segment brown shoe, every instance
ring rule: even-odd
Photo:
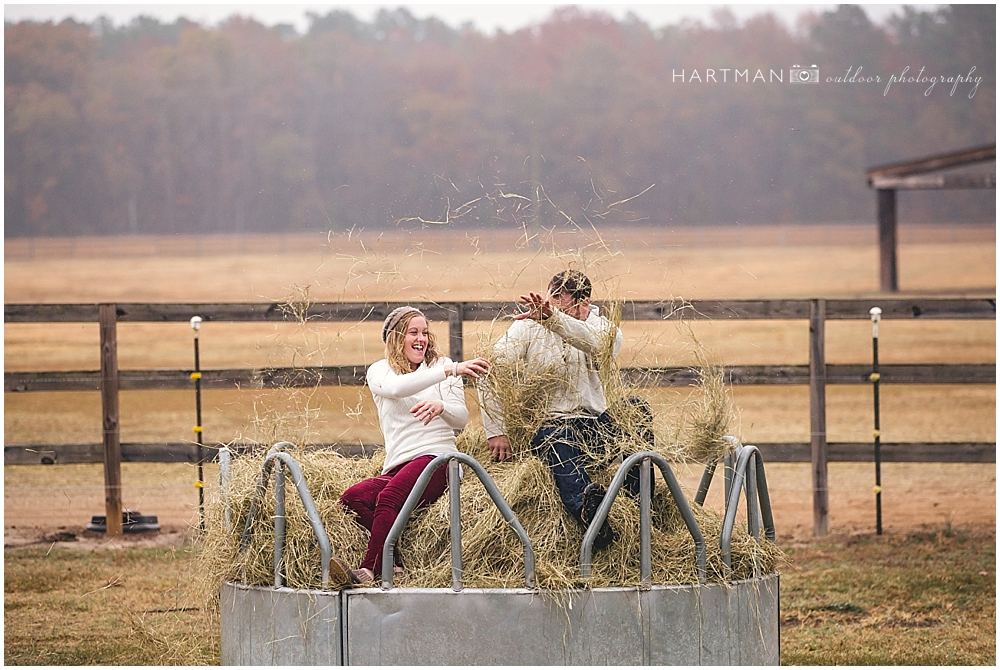
[[[349,575],[352,585],[358,585],[372,583],[374,582],[374,576],[373,572],[365,568],[359,568],[358,570],[349,570]]]
[[[336,589],[344,589],[352,584],[351,571],[345,562],[337,556],[332,556],[329,563],[330,583],[331,588]]]

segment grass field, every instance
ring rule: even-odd
[[[783,572],[781,587],[781,629],[782,665],[996,665],[996,539],[993,533],[975,535],[944,528],[936,530],[885,536],[837,537],[787,549],[790,567]]]
[[[527,239],[519,232],[402,231],[244,240],[240,249],[225,238],[166,239],[116,238],[72,241],[17,241],[8,246],[4,298],[9,302],[262,300],[307,294],[315,300],[511,299],[524,290],[541,288],[554,271],[570,265],[586,269],[596,281],[595,297],[692,298],[870,297],[876,302],[877,257],[871,226],[786,227],[605,230]],[[204,393],[204,426],[207,440],[265,439],[275,435],[298,442],[381,441],[370,396],[363,388],[326,387],[313,390],[209,390]],[[803,321],[696,322],[686,325],[626,321],[622,365],[690,365],[699,347],[714,361],[729,364],[807,364],[808,324]],[[290,365],[368,364],[383,356],[378,324],[309,322],[305,324],[205,324],[200,335],[203,368]],[[903,294],[995,295],[995,246],[992,228],[901,227],[900,270]],[[996,438],[994,385],[884,386],[882,424],[884,441],[988,441]],[[885,363],[994,363],[996,348],[995,321],[886,321],[880,329],[880,360]],[[7,444],[100,442],[99,394],[84,392],[5,394],[4,439]],[[5,371],[98,369],[97,324],[8,324],[4,331]],[[733,429],[748,442],[809,440],[808,393],[805,387],[734,387],[740,422]],[[188,391],[126,391],[121,394],[122,441],[190,441],[195,402]],[[191,330],[183,324],[119,324],[119,357],[122,370],[191,366]],[[827,388],[829,440],[864,441],[871,438],[871,390],[863,386],[831,386]],[[866,363],[871,357],[868,321],[832,321],[827,324],[826,355],[829,363]],[[643,389],[665,423],[672,421],[688,392],[678,389]],[[466,356],[500,332],[507,324],[467,323]]]
[[[192,586],[194,545],[177,548],[138,548],[92,551],[57,549],[46,546],[4,551],[4,665],[199,665],[220,663],[218,632],[200,594]]]
[[[597,285],[597,294],[631,299],[708,298],[857,297],[878,292],[878,255],[873,224],[844,225],[656,227],[538,230],[528,234],[519,229],[466,231],[440,227],[262,237],[230,238],[103,238],[72,240],[10,240],[5,245],[5,289],[8,302],[137,301],[244,301],[281,300],[294,287],[309,287],[317,300],[511,299],[523,290],[543,286],[553,272],[571,264],[588,272]],[[899,284],[903,295],[991,294],[995,291],[995,228],[987,226],[899,226]]]
[[[861,298],[880,299],[873,226],[685,230],[649,229],[526,239],[512,233],[471,234],[438,230],[234,242],[223,239],[19,241],[6,247],[5,300],[11,302],[177,301],[196,302],[281,300],[307,293],[314,300],[508,300],[544,285],[553,272],[574,265],[593,276],[598,298]],[[770,464],[767,471],[780,542],[792,561],[782,574],[782,662],[795,664],[995,663],[995,464],[887,464],[882,468],[887,537],[873,538],[872,465],[832,463],[830,467],[831,538],[813,539],[809,464]],[[217,631],[190,583],[195,546],[179,544],[197,518],[194,467],[180,464],[122,464],[125,504],[161,517],[163,547],[99,549],[102,543],[81,531],[91,514],[104,513],[101,465],[5,466],[5,662],[9,664],[194,664],[219,662]],[[381,441],[370,398],[363,388],[325,388],[305,391],[206,391],[204,433],[208,441],[280,436],[299,441]],[[382,356],[377,324],[206,324],[201,334],[202,367],[367,364]],[[689,330],[661,323],[624,324],[623,365],[686,365],[694,362],[694,335],[714,361],[729,364],[805,364],[808,360],[808,325],[803,322],[697,322]],[[900,233],[900,296],[995,297],[996,258],[994,229],[907,228]],[[995,385],[883,386],[882,435],[885,441],[995,441]],[[4,394],[4,443],[100,442],[100,398],[95,392]],[[996,363],[996,322],[885,322],[879,334],[882,363]],[[4,333],[4,371],[98,369],[97,325],[8,324]],[[808,390],[804,387],[736,387],[737,431],[746,441],[809,441]],[[122,441],[189,441],[194,418],[194,395],[186,391],[130,391],[121,393]],[[120,324],[120,368],[173,368],[191,365],[191,333],[186,324]],[[871,436],[871,388],[831,385],[827,390],[829,440],[866,442]],[[827,323],[827,361],[833,364],[870,362],[870,325],[865,321]],[[672,421],[687,392],[679,389],[646,389],[661,422]],[[489,324],[466,324],[466,356],[491,333]],[[687,472],[682,483],[692,489],[699,473]]]
[[[517,232],[400,231],[393,234],[357,233],[297,238],[291,247],[272,240],[273,255],[252,244],[242,253],[211,255],[225,246],[220,239],[188,240],[189,255],[179,245],[158,256],[126,238],[58,245],[55,241],[13,244],[5,268],[5,298],[8,302],[277,300],[304,293],[316,300],[441,300],[512,299],[525,290],[541,288],[554,271],[570,265],[586,269],[596,281],[595,297],[694,298],[870,297],[877,302],[877,256],[870,227],[774,227],[690,231],[650,228],[520,239]],[[730,364],[805,364],[808,360],[808,324],[801,321],[693,322],[689,328],[654,322],[624,324],[625,345],[619,360],[626,365],[688,365],[694,363],[695,337],[714,361]],[[304,324],[205,324],[201,336],[202,367],[368,364],[382,356],[378,324],[310,323]],[[901,233],[900,270],[903,293],[992,296],[995,292],[995,246],[991,229],[922,228]],[[879,352],[883,363],[995,363],[995,321],[884,322]],[[994,387],[886,388],[898,421],[887,420],[885,440],[926,439],[911,427],[923,424],[929,397],[954,396],[954,413],[927,428],[952,440],[977,440],[995,431]],[[96,393],[5,394],[5,439],[11,443],[95,440],[100,424],[94,412]],[[98,369],[97,324],[8,324],[4,334],[6,371]],[[738,388],[744,438],[759,441],[802,439],[808,429],[801,388]],[[123,440],[189,439],[190,402],[182,392],[123,393]],[[191,330],[183,324],[120,324],[119,359],[121,369],[191,366]],[[205,428],[211,439],[227,440],[250,434],[250,420],[260,412],[274,417],[304,401],[302,394],[233,392],[207,393]],[[311,398],[318,413],[309,428],[317,441],[378,439],[368,395],[351,389],[322,389]],[[867,321],[831,321],[827,327],[827,360],[831,363],[863,363],[870,360],[870,333]],[[864,389],[830,388],[832,411],[846,416],[830,418],[830,434],[863,434]],[[466,324],[466,356],[506,325],[471,323]],[[668,412],[670,393],[653,393]],[[111,253],[127,243],[131,253]],[[44,406],[47,422],[35,420]]]
[[[783,665],[996,665],[995,533],[971,534],[946,527],[937,530],[886,536],[837,536],[785,548],[791,564],[781,572],[781,655]],[[220,663],[217,621],[192,583],[196,546],[186,545],[173,549],[125,549],[86,551],[41,546],[5,551],[4,663],[8,665],[153,665]]]

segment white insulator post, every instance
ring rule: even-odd
[[[879,383],[880,375],[878,352],[878,329],[881,317],[882,311],[879,307],[872,307],[870,311],[872,326],[873,366],[870,379],[873,384],[874,418],[874,428],[873,432],[874,442],[875,484],[874,489],[876,501],[876,530],[878,535],[882,534],[881,480],[880,417]]]

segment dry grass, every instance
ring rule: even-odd
[[[782,663],[809,665],[846,664],[869,665],[996,665],[995,532],[972,532],[939,526],[925,531],[892,533],[879,538],[870,535],[844,535],[787,546],[793,565],[785,568],[782,578]],[[62,548],[37,547],[5,551],[4,590],[4,664],[117,665],[218,664],[219,638],[217,622],[192,591],[190,579],[199,565],[197,550],[124,549],[112,551],[81,551]]]
[[[684,444],[684,459],[702,463],[717,462],[726,455],[733,452],[733,445],[724,438],[735,434],[735,412],[730,391],[725,385],[723,366],[713,365],[704,360],[698,368],[698,393],[690,394],[690,400],[685,408],[686,420],[676,422],[677,441]]]
[[[219,663],[219,638],[216,630],[206,628],[208,613],[191,583],[192,554],[196,549],[188,545],[180,549],[135,549],[91,552],[45,546],[4,551],[4,665],[198,665]]]
[[[794,245],[795,230],[784,236],[751,236],[745,240],[726,238],[750,229],[713,228],[697,230],[661,228],[604,228],[599,236],[592,231],[569,231],[527,239],[507,231],[399,230],[384,234],[353,231],[325,238],[316,236],[313,246],[282,252],[279,244],[248,254],[223,252],[199,257],[189,255],[190,247],[176,249],[172,255],[141,257],[113,253],[114,240],[108,241],[102,256],[73,258],[8,258],[5,267],[5,299],[11,302],[182,301],[196,302],[282,300],[291,286],[309,286],[315,300],[463,300],[504,299],[541,286],[572,257],[582,260],[601,277],[601,285],[626,299],[711,298],[851,297],[878,291],[878,256],[869,225],[823,238],[823,227],[810,226],[799,229],[807,243]],[[899,251],[900,285],[904,292],[923,294],[976,292],[995,293],[995,247],[988,234],[975,241],[912,241],[903,233]],[[699,246],[698,235],[704,237],[708,245]]]
[[[792,567],[781,576],[781,660],[783,665],[996,665],[996,539],[993,530],[976,533],[958,531],[947,525],[932,530],[888,535],[835,536],[825,540],[788,548]]]
[[[616,500],[609,517],[621,537],[609,550],[596,553],[593,578],[585,582],[579,577],[579,553],[584,528],[564,510],[547,466],[529,454],[507,463],[492,463],[482,429],[464,432],[460,447],[483,464],[533,542],[539,586],[549,593],[573,586],[638,586],[638,503],[625,497]],[[236,521],[230,533],[222,529],[221,503],[213,504],[203,572],[213,585],[223,578],[263,585],[273,582],[273,493],[267,496],[252,523],[246,550],[239,551],[239,542],[260,468],[259,457],[238,460],[229,497]],[[469,472],[462,486],[463,581],[466,586],[507,588],[524,586],[523,548],[482,487]],[[361,479],[378,474],[382,458],[355,460],[324,452],[293,453],[303,471],[336,554],[353,565],[359,564],[367,544],[367,534],[337,501],[344,490]],[[407,570],[401,586],[445,588],[451,585],[448,499],[446,495],[417,515],[400,540],[399,554]],[[654,498],[653,577],[655,583],[697,583],[694,545],[662,484]],[[318,588],[321,584],[320,550],[297,497],[288,508],[286,584],[296,588]],[[764,540],[759,544],[738,527],[733,539],[734,577],[750,576],[755,562],[764,571],[774,570],[778,549]],[[724,573],[719,545],[722,518],[717,510],[696,508],[695,512],[708,546],[710,581],[722,581]],[[595,470],[594,477],[607,483],[613,470]]]

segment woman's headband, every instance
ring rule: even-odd
[[[383,325],[382,334],[383,343],[387,341],[387,337],[389,332],[398,326],[399,323],[407,316],[413,314],[424,316],[420,310],[411,306],[402,306],[393,310],[386,318]]]

